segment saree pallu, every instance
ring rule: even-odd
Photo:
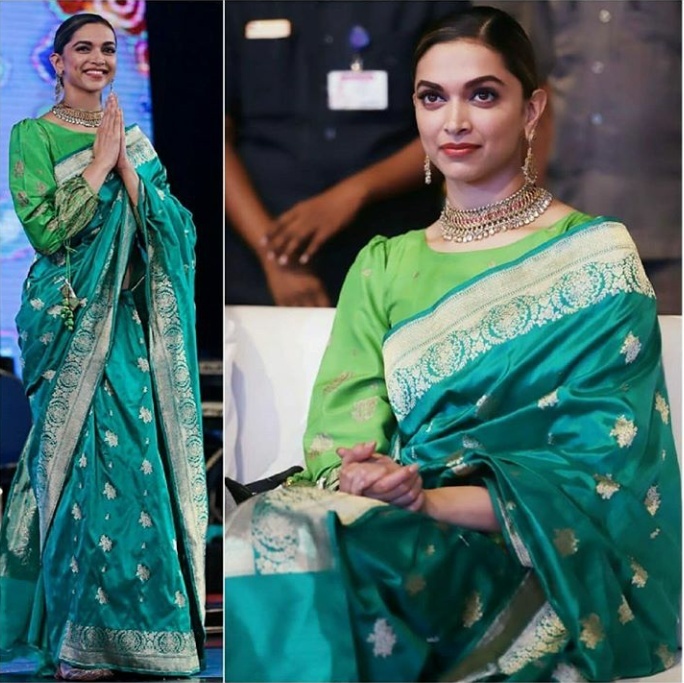
[[[164,171],[148,139],[136,125],[126,132],[127,151],[140,179],[138,207],[132,207],[119,176],[111,172],[100,191],[96,216],[70,243],[71,284],[80,301],[71,332],[60,318],[65,267],[63,251],[36,259],[28,275],[17,320],[21,343],[24,382],[32,407],[33,425],[9,495],[0,541],[0,644],[5,658],[28,647],[40,649],[45,670],[61,660],[82,668],[104,667],[133,672],[186,675],[199,671],[204,658],[204,555],[207,512],[196,343],[194,328],[194,247],[196,236],[190,215],[169,192]],[[58,185],[80,175],[92,159],[92,147],[87,147],[56,163],[54,172]],[[129,265],[134,278],[131,289],[123,287]]]
[[[259,496],[239,506],[226,523],[226,546],[226,675],[228,680],[559,680],[603,680],[652,674],[674,664],[681,581],[681,517],[679,472],[660,357],[660,339],[653,293],[625,227],[599,219],[571,231],[454,289],[425,311],[395,326],[384,339],[383,354],[388,395],[398,423],[392,452],[402,464],[418,463],[425,487],[479,485],[488,487],[501,527],[501,534],[482,533],[438,522],[426,516],[359,497],[312,488],[292,487]]]

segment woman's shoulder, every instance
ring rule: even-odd
[[[424,241],[424,229],[413,230],[391,237],[380,235],[373,237],[359,253],[358,260],[365,261],[382,262],[386,265],[389,260],[404,254],[409,250],[413,249]]]
[[[46,135],[49,129],[46,125],[46,120],[43,116],[36,118],[26,118],[19,121],[13,125],[12,130],[13,134],[31,135],[43,137]]]

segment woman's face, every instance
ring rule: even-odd
[[[525,133],[531,130],[544,107],[539,108],[537,90],[530,101],[524,100],[521,82],[509,71],[498,53],[474,40],[462,39],[435,45],[426,52],[417,65],[414,94],[417,125],[422,143],[431,160],[449,181],[493,188],[501,187],[521,172],[521,145]]]
[[[111,29],[105,25],[98,23],[91,23],[83,26],[75,32],[70,41],[65,46],[62,54],[53,54],[51,59],[56,71],[63,74],[65,92],[69,94],[70,89],[89,93],[100,92],[114,79],[116,68],[116,44],[115,37]]]

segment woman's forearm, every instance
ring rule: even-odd
[[[421,511],[434,519],[463,527],[480,531],[498,531],[500,527],[489,492],[485,487],[473,486],[454,486],[424,490],[425,500]]]
[[[123,170],[119,171],[126,190],[128,194],[133,206],[137,207],[139,195],[139,177],[133,166],[128,166]]]

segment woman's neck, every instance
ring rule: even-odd
[[[467,210],[493,204],[512,195],[523,186],[525,181],[522,172],[518,169],[513,174],[499,175],[495,178],[476,183],[459,182],[446,180],[446,192],[449,205],[453,208]]]
[[[87,111],[97,111],[102,109],[101,98],[101,93],[74,92],[67,90],[62,101],[63,104],[72,108]]]

